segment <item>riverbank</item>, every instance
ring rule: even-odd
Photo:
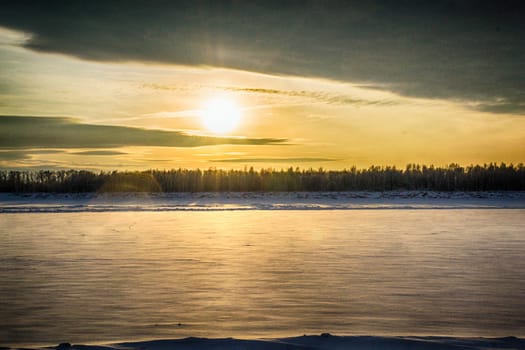
[[[93,212],[116,211],[169,211],[192,210],[347,210],[370,209],[478,209],[521,209],[525,208],[525,191],[477,192],[396,191],[387,192],[215,192],[193,193],[77,193],[73,194],[29,193],[18,194],[6,193],[0,194],[0,213],[19,212]]]

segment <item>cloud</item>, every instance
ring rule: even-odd
[[[369,98],[367,99],[358,97],[348,94],[341,94],[315,90],[290,90],[259,88],[236,86],[224,86],[216,85],[214,86],[206,86],[215,89],[225,91],[239,92],[241,93],[259,95],[269,95],[308,99],[310,101],[332,105],[372,106],[373,105],[390,106],[400,104],[399,100],[395,101],[391,99],[373,99]],[[185,110],[187,111],[153,113],[143,115],[150,117],[168,117],[172,118],[194,116],[198,116],[200,111],[196,110]],[[166,84],[141,84],[141,87],[157,90],[176,91],[179,87]]]
[[[0,151],[0,161],[7,161],[18,160],[29,159],[31,158],[29,154],[24,151],[20,151],[16,150],[18,151]]]
[[[31,155],[36,154],[50,154],[65,153],[61,150],[46,149],[40,150],[24,149],[22,150],[0,150],[0,160],[23,160],[32,159]],[[1,130],[0,133],[1,135]]]
[[[92,150],[94,151],[89,151],[73,152],[70,154],[78,155],[97,156],[105,156],[120,155],[124,155],[129,153],[117,151],[103,150]]]
[[[525,2],[510,0],[493,1],[489,0],[383,1],[274,1],[268,0],[242,1],[183,0],[179,1],[59,0],[19,0],[3,3],[0,13],[0,25],[32,34],[24,46],[37,51],[61,53],[95,61],[136,61],[224,67],[267,73],[319,77],[374,85],[408,96],[474,101],[489,101],[499,97],[504,98],[506,103],[488,111],[525,113],[525,46],[522,41],[525,36]]]
[[[0,116],[0,148],[112,148],[130,146],[193,147],[224,144],[265,145],[281,144],[287,140],[282,139],[262,138],[250,138],[214,137],[191,135],[176,131],[154,130],[120,126],[82,124],[71,118],[31,117]]]
[[[220,159],[210,160],[210,162],[236,163],[294,163],[298,163],[321,162],[329,162],[338,161],[338,159],[326,158],[230,158],[226,159]]]
[[[188,91],[189,89],[188,87],[184,87],[179,85],[176,86],[163,84],[155,83],[144,83],[139,85],[141,88],[157,90],[170,91],[177,91],[179,92],[184,91]]]
[[[517,114],[523,114],[525,110],[525,102],[518,102],[510,103],[508,100],[503,102],[487,103],[481,103],[476,105],[476,109],[488,112],[494,113]]]
[[[359,106],[378,105],[389,106],[398,104],[401,102],[386,98],[380,99],[367,99],[361,98],[348,94],[332,93],[316,90],[290,90],[246,87],[236,86],[205,86],[215,89],[227,92],[238,92],[247,94],[264,95],[269,95],[308,99],[310,103],[313,102],[335,105],[350,105]],[[148,114],[143,116],[164,117],[183,117],[199,115],[199,110],[187,110],[186,111],[170,112],[163,112]],[[177,90],[177,87],[169,84],[142,84],[141,87],[150,89],[172,91]]]
[[[375,105],[394,105],[399,103],[396,101],[385,99],[379,100],[358,98],[347,94],[340,94],[308,90],[284,90],[260,88],[252,88],[227,86],[218,88],[226,91],[245,92],[243,93],[255,94],[274,95],[291,97],[306,98],[322,103],[334,105],[352,105],[356,106]]]
[[[65,153],[65,151],[64,150],[52,149],[30,149],[25,151],[29,154],[54,154]],[[1,119],[1,115],[0,117]]]

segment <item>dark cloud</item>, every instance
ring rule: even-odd
[[[413,0],[391,1],[386,0],[360,1],[329,0],[325,1],[217,0],[152,1],[82,0],[18,0],[1,3],[0,25],[33,33],[26,45],[30,49],[47,52],[57,52],[97,61],[147,61],[195,65],[207,65],[243,69],[259,72],[319,77],[372,84],[409,96],[480,101],[479,107],[487,111],[525,113],[525,2],[518,0],[443,0],[427,1]],[[495,108],[485,108],[501,100],[506,101]]]
[[[519,114],[525,113],[525,98],[523,102],[514,102],[510,103],[507,101],[499,102],[495,102],[481,103],[475,107],[478,109],[487,112],[496,113]]]
[[[231,158],[227,159],[220,159],[210,160],[210,162],[238,163],[247,163],[245,164],[254,163],[298,163],[321,162],[329,162],[338,161],[338,159],[324,158]]]
[[[286,141],[282,139],[260,138],[229,138],[189,135],[182,132],[146,129],[118,126],[82,124],[71,118],[27,117],[0,116],[0,148],[110,148],[128,146],[192,147],[225,144],[262,145],[280,144]]]
[[[124,152],[117,151],[103,150],[92,150],[94,151],[89,151],[73,152],[70,154],[78,155],[97,156],[105,156],[120,155],[124,155],[128,153]]]
[[[54,154],[65,153],[65,151],[64,150],[50,149],[31,149],[25,151],[29,154]],[[2,118],[1,115],[0,118]]]
[[[29,154],[24,151],[20,151],[16,150],[17,151],[0,151],[0,161],[5,161],[20,160],[27,159],[31,158]]]
[[[60,150],[46,149],[38,150],[26,149],[21,150],[0,150],[0,160],[17,160],[32,159],[31,155],[36,154],[51,154],[64,153],[64,151]],[[1,130],[0,133],[1,135]]]

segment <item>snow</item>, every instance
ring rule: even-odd
[[[220,193],[86,193],[64,194],[40,193],[18,194],[5,193],[0,195],[0,213],[35,212],[97,212],[120,211],[198,211],[221,210],[335,210],[382,209],[487,209],[525,209],[525,192],[446,192],[424,191],[392,191],[390,192],[242,192]]]
[[[321,335],[309,336],[305,335],[297,337],[273,339],[248,340],[228,338],[219,339],[197,338],[191,338],[168,340],[157,340],[101,345],[80,345],[64,343],[54,347],[39,348],[44,349],[54,348],[58,350],[144,350],[242,350],[246,349],[257,350],[329,350],[374,349],[379,350],[388,349],[392,350],[403,349],[449,350],[458,349],[525,349],[525,340],[513,337],[497,338],[462,338],[440,337],[385,337],[363,336],[334,336],[327,333]]]

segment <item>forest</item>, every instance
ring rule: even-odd
[[[296,168],[255,170],[251,167],[243,170],[225,170],[212,168],[207,170],[193,169],[94,172],[83,170],[46,170],[30,171],[0,170],[0,192],[22,193],[27,192],[67,193],[90,192],[228,192],[251,191],[372,191],[409,190],[458,191],[525,191],[525,168],[523,164],[513,165],[491,163],[483,165],[472,165],[463,167],[455,163],[445,167],[438,167],[415,164],[409,164],[403,170],[392,166],[372,166],[362,169],[352,167],[346,170],[302,169]]]

